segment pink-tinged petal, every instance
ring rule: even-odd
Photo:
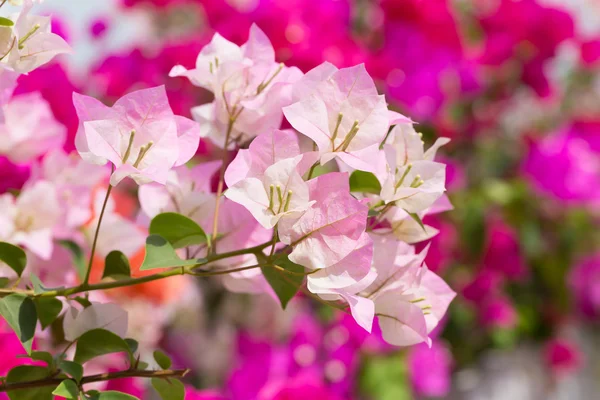
[[[396,292],[387,292],[376,299],[375,308],[384,340],[391,344],[399,346],[408,346],[424,342],[429,342],[425,317],[421,308],[415,304],[411,303],[400,294]]]
[[[307,279],[309,290],[312,288],[333,289],[339,289],[346,288],[357,283],[367,276],[370,270],[373,257],[373,242],[367,233],[365,232],[356,243],[356,249],[338,263],[326,268],[322,269],[315,273],[309,275]]]
[[[439,320],[441,320],[453,299],[455,298],[456,294],[448,285],[444,280],[434,273],[428,270],[427,269],[422,278],[421,285],[421,292],[426,298],[428,303],[432,306],[431,313]]]
[[[317,143],[318,148],[321,152],[331,150],[331,145],[327,107],[322,100],[315,96],[311,96],[306,99],[283,108],[283,113],[292,126],[301,133],[307,136]]]
[[[330,173],[318,177],[308,182],[310,191],[310,200],[317,202],[309,209],[294,223],[280,227],[281,240],[285,243],[295,247],[290,256],[290,260],[311,269],[325,268],[335,264],[341,260],[356,248],[356,242],[365,230],[368,207],[357,200],[349,194],[348,174],[344,173]]]
[[[450,200],[446,194],[443,194],[431,207],[427,209],[426,214],[427,215],[432,215],[444,212],[453,210],[455,208],[454,207],[450,201]]]
[[[255,24],[251,25],[248,41],[242,46],[242,50],[245,57],[260,63],[274,63],[275,59],[275,53],[272,45],[266,34]]]
[[[239,182],[248,177],[250,171],[252,167],[252,156],[249,150],[243,149],[239,150],[234,160],[230,163],[225,172],[224,179],[228,187],[231,187],[235,185]]]
[[[225,196],[229,199],[245,207],[264,228],[272,228],[277,222],[274,215],[268,210],[269,204],[269,199],[264,187],[262,181],[256,178],[248,178],[243,180],[231,187],[225,192]]]
[[[198,122],[200,127],[200,137],[208,137],[211,132],[212,127],[215,121],[215,102],[210,103],[195,107],[191,108],[191,113],[194,120]]]
[[[385,158],[383,151],[379,150],[379,144],[375,144],[363,149],[351,152],[341,152],[337,153],[338,159],[342,161],[350,167],[356,170],[371,172],[378,176],[385,174],[386,165]]]
[[[414,123],[410,118],[403,115],[397,112],[390,110],[388,111],[389,119],[389,125],[406,124],[412,124]]]
[[[253,173],[250,173],[250,177],[258,174],[262,174],[268,167],[284,159],[292,158],[298,156],[300,152],[297,135],[291,130],[273,130],[256,137],[249,146],[249,150],[252,156],[252,167]]]
[[[116,168],[112,174],[110,178],[110,185],[114,187],[118,185],[121,181],[127,177],[130,177],[137,174],[141,174],[139,170],[131,165],[125,164]]]
[[[309,96],[314,93],[319,84],[333,75],[339,69],[332,64],[326,61],[309,71],[293,85],[293,97],[294,101],[298,101]]]
[[[216,173],[220,168],[222,164],[222,160],[217,160],[215,161],[203,162],[191,168],[190,173],[192,179],[195,184],[195,190],[202,191],[207,193],[211,193],[211,179]]]
[[[395,163],[390,165],[394,168],[405,165],[413,161],[420,160],[424,158],[423,142],[421,138],[414,129],[413,124],[397,124],[392,130],[389,136],[388,143],[392,143],[396,151]]]
[[[174,165],[175,166],[183,165],[193,157],[198,149],[200,137],[200,129],[197,123],[187,118],[179,116],[175,116],[175,120],[177,125],[178,158]]]
[[[80,152],[80,156],[87,162],[103,165],[108,160],[118,167],[122,164],[122,154],[124,154],[127,146],[124,139],[119,131],[119,125],[115,122],[111,120],[99,120],[97,121],[86,121],[83,123],[85,140],[82,140],[80,143],[88,148],[90,152]]]
[[[113,110],[118,113],[128,121],[132,129],[138,129],[148,123],[165,118],[174,117],[169,104],[164,85],[140,90],[129,93],[117,100],[113,106]]]
[[[142,211],[150,218],[151,218],[165,211],[167,207],[171,202],[171,198],[168,192],[163,185],[152,183],[140,187],[138,191],[138,197]]]
[[[56,55],[61,54],[70,53],[73,51],[66,41],[56,34],[42,32],[34,35],[26,41],[26,45],[24,50],[19,52],[19,59],[15,66],[15,71],[23,73],[27,73],[48,62],[53,59]]]
[[[426,151],[425,150],[424,156],[423,156],[425,160],[433,161],[439,148],[445,145],[450,142],[450,138],[438,138],[430,148]]]
[[[350,295],[343,292],[339,294],[349,305],[352,315],[357,324],[370,333],[371,333],[375,312],[375,305],[372,300],[356,295]]]
[[[49,227],[45,229],[40,229],[30,232],[19,232],[14,235],[13,239],[16,243],[25,247],[39,257],[45,260],[49,260],[52,254],[53,246],[52,231]]]

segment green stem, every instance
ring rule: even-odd
[[[23,294],[32,297],[66,297],[80,293],[99,290],[104,290],[136,285],[166,278],[177,275],[209,276],[222,275],[243,270],[260,267],[260,265],[239,268],[227,270],[213,271],[204,271],[194,272],[194,270],[209,263],[224,259],[246,254],[256,254],[272,244],[270,240],[269,242],[253,247],[210,256],[209,256],[205,262],[185,268],[174,268],[154,274],[137,278],[130,278],[116,281],[104,282],[93,284],[81,285],[69,288],[63,288],[49,291],[37,294],[30,290],[22,290],[0,289],[0,297],[16,293]]]
[[[101,374],[85,376],[81,379],[81,385],[89,383],[105,381],[116,379],[135,377],[150,378],[182,378],[189,372],[188,368],[183,370],[163,370],[159,371],[145,370],[126,370]],[[0,386],[0,392],[4,392],[22,389],[29,389],[38,387],[57,386],[65,379],[61,378],[50,377],[37,380],[11,383],[5,383]]]
[[[94,236],[90,257],[84,281],[82,286],[86,286],[88,285],[92,267],[94,257],[101,225],[105,211],[110,195],[113,185],[109,184],[103,204],[101,210],[99,217],[98,222]]]

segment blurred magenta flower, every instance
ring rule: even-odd
[[[594,208],[600,207],[600,187],[598,183],[600,179],[600,123],[576,123],[565,129],[561,130],[542,139],[531,143],[528,153],[523,163],[523,172],[525,176],[538,191],[548,194],[560,201],[570,205],[587,205]]]
[[[569,284],[573,298],[578,309],[586,316],[592,318],[596,318],[600,317],[600,252],[585,258],[574,265],[569,275]]]
[[[408,363],[410,380],[415,394],[419,396],[428,397],[443,397],[449,393],[451,386],[451,372],[453,361],[452,355],[446,345],[438,340],[434,340],[431,347],[424,344],[420,344],[412,347],[408,353]]]
[[[580,369],[584,363],[583,356],[579,347],[576,342],[562,338],[554,338],[546,343],[544,347],[544,358],[548,366],[556,376],[562,376],[573,373]]]
[[[518,237],[515,231],[499,218],[492,218],[487,224],[488,233],[487,246],[482,263],[484,268],[490,269],[501,273],[506,279],[516,281],[521,281],[526,277],[528,273],[524,257],[521,250]]]
[[[16,164],[12,162],[7,158],[3,156],[0,156],[0,194],[4,193],[11,189],[20,190],[24,184],[29,179],[30,173],[30,164]]]
[[[478,304],[480,319],[483,325],[489,328],[498,328],[509,329],[514,328],[517,322],[518,316],[513,304],[509,298],[502,295],[492,296],[487,298],[481,303]]]

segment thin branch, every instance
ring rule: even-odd
[[[150,378],[167,378],[174,377],[183,378],[190,370],[188,369],[181,370],[163,370],[159,371],[139,370],[126,370],[100,374],[86,376],[81,379],[81,385],[89,383],[125,378],[135,377]],[[62,378],[51,377],[42,379],[30,381],[11,383],[5,383],[0,386],[0,392],[4,392],[21,389],[28,389],[32,388],[59,385],[63,380],[69,378]]]
[[[269,242],[253,247],[210,256],[204,262],[189,267],[181,268],[174,268],[151,275],[137,278],[130,278],[121,280],[104,282],[86,285],[82,284],[74,287],[57,289],[37,294],[30,290],[8,289],[0,289],[0,297],[6,296],[11,294],[18,293],[33,297],[66,297],[80,293],[98,290],[103,290],[136,285],[162,279],[173,276],[180,275],[210,276],[217,275],[221,275],[238,271],[237,269],[214,271],[193,271],[199,268],[216,261],[246,254],[255,254],[272,244],[270,240]],[[242,267],[247,269],[249,267]]]
[[[89,261],[83,285],[86,286],[88,285],[92,267],[94,257],[100,230],[104,214],[113,186],[109,183],[105,198],[102,206],[98,221],[95,232]],[[113,169],[114,172],[114,166]]]

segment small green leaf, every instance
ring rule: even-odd
[[[54,360],[52,355],[48,352],[42,351],[32,351],[30,355],[26,355],[16,356],[19,358],[29,358],[36,361],[43,361],[48,365],[46,366],[50,367],[54,364]]]
[[[350,192],[359,192],[376,194],[380,194],[381,190],[381,185],[379,181],[374,174],[368,172],[356,170],[350,176]]]
[[[116,391],[103,391],[105,392],[100,392],[97,396],[93,396],[92,399],[97,400],[139,400],[137,397],[124,393]]]
[[[84,370],[82,365],[72,361],[64,360],[60,362],[59,367],[62,371],[73,378],[76,382],[80,382],[83,376]]]
[[[94,329],[83,334],[77,341],[77,346],[74,358],[75,362],[82,364],[94,358],[105,354],[121,352],[126,352],[131,359],[132,355],[129,345],[122,338],[111,332],[103,329]]]
[[[170,368],[172,364],[171,360],[166,354],[159,350],[157,350],[153,352],[154,359],[156,362],[161,368],[165,370]]]
[[[267,281],[273,289],[280,301],[283,309],[285,309],[288,303],[295,295],[298,291],[304,280],[304,268],[300,265],[291,262],[286,255],[275,260],[274,264],[290,272],[287,273],[272,266],[260,267]]]
[[[90,307],[92,304],[87,298],[83,297],[76,297],[72,300],[74,300],[84,307],[85,308]]]
[[[39,366],[18,366],[9,371],[6,379],[7,383],[16,383],[42,379],[47,378],[50,374],[49,369]],[[8,396],[11,400],[52,400],[53,398],[52,392],[56,386],[46,386],[43,387],[13,390],[7,392]]]
[[[0,300],[0,313],[16,333],[28,354],[31,353],[31,348],[37,322],[37,316],[35,304],[30,298],[21,294],[12,294]]]
[[[182,382],[176,379],[169,379],[169,380],[157,378],[152,378],[151,383],[153,387],[160,396],[162,400],[184,400],[185,394],[185,388]]]
[[[0,288],[4,288],[9,284],[10,280],[9,278],[5,277],[0,277]]]
[[[415,213],[408,213],[409,216],[421,227],[424,232],[427,232],[426,228],[419,215]]]
[[[13,21],[9,19],[4,17],[0,17],[0,26],[10,27],[14,26],[14,22]]]
[[[131,275],[129,261],[127,257],[120,251],[114,250],[109,253],[106,257],[105,262],[105,267],[102,278],[110,277],[116,279],[124,277],[129,278]]]
[[[52,393],[52,394],[63,397],[70,400],[77,400],[79,394],[79,390],[76,383],[70,379],[64,379],[58,386]]]
[[[51,297],[39,297],[34,299],[34,301],[37,312],[42,328],[45,329],[54,322],[62,310],[63,305],[61,301],[55,298]]]
[[[125,338],[124,340],[128,345],[132,354],[133,354],[137,351],[139,344],[137,341],[131,338]]]
[[[26,266],[27,262],[27,258],[25,252],[20,248],[11,244],[4,242],[0,242],[0,261],[3,262],[16,272],[19,277],[20,277],[24,270]]]
[[[145,370],[149,365],[149,364],[145,362],[139,361],[137,364],[137,369],[140,370]]]
[[[180,214],[171,212],[167,212],[158,215],[153,218],[149,227],[149,233],[159,235],[166,239],[175,249],[180,248],[207,243],[207,235],[197,223],[190,219]]]
[[[76,242],[65,240],[58,242],[68,250],[69,250],[71,254],[73,259],[73,263],[75,266],[79,276],[82,280],[85,277],[87,268],[86,258],[84,253],[80,246],[75,243]]]
[[[166,239],[159,235],[149,235],[146,240],[146,252],[144,261],[140,270],[148,270],[162,268],[189,266],[206,263],[206,259],[201,259],[183,260],[179,258],[171,244]]]
[[[30,273],[30,279],[33,285],[34,293],[35,294],[41,294],[49,291],[61,289],[64,289],[64,285],[63,287],[59,287],[49,288],[45,286],[44,285],[36,274],[32,273]]]

